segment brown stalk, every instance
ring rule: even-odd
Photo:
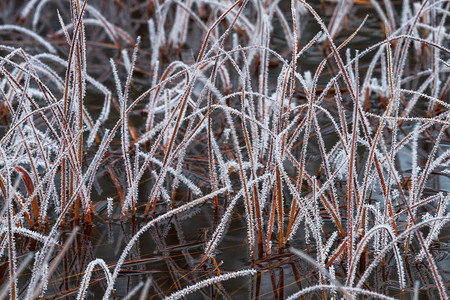
[[[282,194],[282,189],[281,178],[279,168],[279,166],[276,166],[276,188],[277,202],[278,224],[278,247],[279,253],[282,253],[282,249],[284,245],[284,236],[283,229],[284,221],[283,223],[284,217],[283,201]]]
[[[249,233],[252,234],[254,233],[253,224],[253,216],[252,211],[253,211],[251,203],[250,196],[248,192],[247,179],[246,180],[244,169],[240,152],[237,142],[234,142],[234,144],[239,166],[239,173],[242,184],[242,187],[244,191],[244,195],[247,215],[248,220],[247,221],[249,228]],[[251,254],[251,259],[253,263],[255,261],[254,252],[254,245],[253,243],[254,237],[250,235],[249,239]],[[236,133],[233,127],[232,131],[232,135],[234,136],[235,141],[237,141]]]
[[[330,258],[325,266],[325,268],[329,268],[334,262],[335,264],[336,259],[344,252],[348,243],[347,241],[349,237],[348,236],[344,238],[344,239],[333,256]]]
[[[1,68],[2,71],[15,87],[19,89],[31,104],[35,110],[29,113],[23,118],[18,122],[11,127],[8,131],[2,138],[0,141],[0,143],[4,142],[14,131],[21,124],[26,121],[30,117],[37,113],[39,114],[49,130],[52,132],[53,136],[58,137],[52,126],[48,122],[43,113],[44,110],[51,109],[54,114],[57,115],[53,110],[55,106],[58,110],[59,107],[57,102],[51,104],[46,107],[40,108],[32,98],[26,93],[24,93],[24,89],[5,69]],[[56,120],[58,123],[60,129],[63,126],[58,122],[60,121],[57,117]],[[65,138],[66,138],[64,130],[61,131]],[[43,89],[44,94],[45,93],[46,89]],[[40,85],[41,89],[42,87],[41,83]]]
[[[68,60],[68,64],[66,72],[65,85],[63,99],[64,104],[64,108],[63,110],[65,119],[64,120],[65,125],[67,125],[68,119],[68,100],[69,84],[71,68],[73,58],[75,51],[78,38],[78,34],[82,23],[82,19],[86,5],[87,5],[87,0],[85,0],[82,7],[79,10],[79,14],[75,29],[73,35],[72,42],[70,45],[70,50]],[[72,3],[73,0],[71,0]]]
[[[389,114],[390,112],[391,105],[394,101],[394,90],[392,77],[391,56],[389,42],[389,37],[386,31],[386,41],[387,39],[386,45],[387,49],[388,69],[389,81],[391,96],[386,107],[385,116]],[[381,135],[381,133],[385,123],[386,118],[382,118],[380,125],[378,127],[377,132],[373,141],[372,140],[373,145],[369,154],[368,167],[366,174],[366,178],[363,193],[365,195],[367,187],[368,182],[367,177],[369,170],[370,163],[375,154],[375,149],[377,142]],[[388,208],[388,212],[391,218],[393,217],[393,213],[392,204],[390,201],[390,197],[386,187],[383,188],[386,203]],[[394,231],[397,235],[398,233],[395,222],[393,219],[392,224]]]
[[[8,237],[9,265],[9,277],[11,278],[10,283],[10,294],[11,300],[15,300],[17,295],[16,294],[16,283],[14,279],[16,275],[15,274],[15,268],[16,262],[15,255],[14,239],[12,229],[13,224],[12,220],[12,216],[11,197],[6,197],[6,194],[4,199],[8,199],[7,208],[8,227],[7,230]]]
[[[24,182],[27,189],[29,195],[32,195],[34,191],[34,186],[31,178],[27,171],[20,166],[14,166],[14,167],[21,175],[22,179]],[[37,222],[39,218],[39,206],[37,201],[37,197],[36,196],[31,200],[33,214],[34,216],[35,222]],[[32,162],[31,158],[30,161]]]
[[[257,185],[255,182],[252,186],[252,206],[254,210],[256,218],[257,233],[258,257],[262,259],[263,251],[263,234],[262,223],[261,210],[258,196]],[[242,87],[241,100],[241,117],[242,127],[244,134],[244,141],[245,141],[251,166],[252,177],[256,180],[257,176],[255,171],[256,167],[253,154],[248,132],[246,121],[244,116],[245,104],[245,91]],[[248,82],[248,86],[251,86],[249,79],[248,69],[246,68],[246,75]],[[246,60],[244,55],[244,62]]]
[[[82,81],[82,76],[81,72],[82,68],[80,56],[84,54],[79,49],[79,43],[77,43],[78,52],[77,59],[78,64],[77,68],[78,76],[78,87],[79,91],[78,92],[79,98],[78,103],[79,101],[78,114],[79,112],[78,121],[78,130],[81,131],[83,130],[83,114]],[[78,164],[78,168],[81,172],[82,168],[83,152],[83,135],[80,135],[78,142],[78,155],[77,159]],[[92,226],[92,222],[89,209],[85,208],[83,211],[84,218],[88,225]],[[84,34],[81,34],[80,37],[81,41],[80,42],[82,45],[84,42]],[[82,184],[81,182],[77,182],[77,184]],[[77,0],[77,4],[80,2]]]
[[[322,201],[327,208],[330,212],[332,217],[338,228],[341,237],[345,237],[346,235],[339,217],[338,216],[338,212],[336,212],[336,208],[332,206],[332,202],[331,204],[323,194],[322,192],[319,196]],[[309,175],[305,173],[305,179],[312,185],[314,181],[313,180]],[[329,177],[327,181],[324,185],[326,185],[333,180],[335,176],[334,177],[333,175]],[[317,187],[317,188],[321,188],[320,183],[316,181]]]
[[[295,219],[294,216],[296,213],[297,209],[297,205],[296,201],[293,201],[290,212],[289,217],[289,221],[288,226],[286,231],[286,235],[287,237],[290,233]],[[303,118],[303,119],[299,125],[295,129],[294,133],[292,134],[292,138],[288,143],[287,148],[289,149],[294,140],[294,137],[296,137],[306,122],[308,118]],[[297,162],[289,151],[285,153],[292,159],[290,160],[296,162],[296,166],[299,170],[300,173],[301,171],[301,164]],[[298,114],[300,115],[302,113],[303,109],[302,107],[302,112],[301,110]]]
[[[307,118],[303,119],[301,123],[295,130],[290,141],[289,140],[287,148],[290,148],[293,141],[303,127],[304,123],[307,122],[307,125],[305,131],[304,141],[301,158],[301,165],[303,165],[304,162],[307,144],[307,139],[309,135],[310,122],[312,114],[313,96],[305,88],[305,94],[308,100],[308,114]],[[285,120],[285,127],[287,127],[289,118],[290,106],[292,99],[294,90],[294,72],[295,70],[297,57],[300,53],[297,54],[297,45],[296,43],[293,59],[288,69],[293,67],[293,71],[291,71],[291,89],[289,102],[288,109]],[[290,234],[294,219],[294,215],[297,208],[296,206],[296,202],[294,201],[291,207],[288,227],[287,229],[286,238]],[[300,166],[299,165],[298,187],[298,191],[300,192],[303,173],[303,166]],[[302,48],[301,52],[305,51],[311,47],[319,37],[317,34],[313,39],[311,39],[307,45]],[[285,153],[286,135],[284,135],[283,138],[282,149],[282,153]],[[282,95],[285,95],[285,90],[287,82],[287,77],[286,75],[283,87],[283,91]],[[319,67],[320,70],[328,58],[328,57],[322,61]],[[347,42],[346,40],[340,47],[345,45]],[[281,114],[282,110],[280,110],[280,124],[281,122]],[[297,114],[300,115],[304,108]],[[294,25],[295,23],[295,17],[294,19]]]
[[[179,129],[181,123],[181,119],[186,106],[187,102],[195,81],[195,78],[192,78],[186,90],[183,95],[180,105],[179,111],[170,141],[165,151],[165,155],[162,168],[165,168],[168,162],[169,155],[171,154],[172,148]],[[212,31],[225,17],[231,10],[243,1],[247,2],[249,0],[239,0],[220,16],[210,28],[207,33],[205,37],[198,57],[196,66],[194,70],[194,75],[197,68],[203,57],[207,44],[210,35]],[[159,191],[155,191],[155,195],[150,197],[145,210],[145,215],[147,215],[150,208],[150,203],[153,203],[152,212],[154,212],[156,208],[156,201]],[[237,14],[234,20],[236,20],[245,5],[242,5]],[[174,117],[175,113],[178,109],[174,109],[171,119]],[[231,26],[233,26],[234,22],[233,23]],[[170,119],[168,123],[169,125]]]
[[[34,186],[31,177],[26,170],[19,166],[15,166],[16,170],[22,175],[22,178],[26,185],[27,190],[30,196],[34,193]],[[35,164],[31,154],[31,152],[22,130],[21,127],[17,127],[23,139],[24,143],[33,172],[37,185],[39,185],[39,179]],[[39,207],[36,196],[34,196],[31,202],[33,210],[35,223],[39,221]],[[44,153],[42,144],[39,138],[36,138],[40,152]],[[30,122],[32,130],[36,137],[37,137],[36,129],[33,123],[34,122]],[[41,199],[44,199],[41,189],[38,190]],[[43,154],[45,164],[48,168],[48,161]],[[14,121],[16,118],[17,114],[14,115]],[[29,217],[28,213],[25,214]],[[27,83],[27,89],[28,87],[28,81]],[[11,123],[16,123],[15,121]],[[23,93],[26,94],[26,92]]]
[[[313,14],[317,21],[325,32],[327,33],[327,36],[330,41],[329,46],[331,47],[333,54],[346,83],[355,105],[354,112],[355,110],[354,121],[358,120],[356,114],[363,114],[358,104],[359,102],[357,99],[357,94],[354,90],[346,70],[340,57],[337,49],[332,41],[325,25],[319,16],[309,4],[302,0],[298,0]],[[373,157],[375,161],[376,168],[379,176],[381,186],[382,186],[384,194],[388,198],[387,191],[377,156],[375,154]],[[371,146],[373,152],[376,145],[372,140],[368,132],[367,126],[364,121],[364,117],[361,117],[361,125],[362,125],[370,146]],[[349,197],[352,197],[352,185],[351,182],[348,186],[347,193],[348,207],[347,212],[348,214],[352,213],[353,208]],[[356,145],[356,137],[353,133],[352,138],[351,146],[353,150],[350,154],[350,164],[354,158],[354,152]],[[348,252],[349,257],[351,257],[351,251],[353,239],[350,235],[349,239]],[[350,182],[353,181],[353,164],[350,168],[349,177]],[[348,230],[350,230],[352,221],[350,215],[348,215]],[[356,127],[353,132],[356,133]],[[357,122],[352,123],[357,125]],[[369,163],[371,160],[369,158]]]
[[[208,150],[209,168],[212,191],[215,192],[217,188],[217,185],[215,175],[215,168],[212,148],[211,133],[212,130],[211,125],[211,118],[208,114],[207,123],[207,128]],[[217,57],[214,64],[212,72],[210,78],[210,84],[213,85],[215,81],[218,62],[218,57]],[[218,197],[216,196],[214,197],[215,213],[215,221],[218,216],[219,206]],[[208,111],[211,111],[212,96],[212,92],[210,88],[208,95]],[[216,221],[213,223],[216,224]]]
[[[276,203],[277,203],[276,199],[277,199],[276,195],[274,192],[272,199],[270,215],[268,223],[268,228],[266,244],[266,256],[270,257],[271,253],[271,248],[269,247],[271,243],[272,236],[275,219]]]
[[[341,222],[337,215],[334,211],[335,210],[329,203],[325,196],[321,193],[319,196],[322,201],[329,210],[331,212],[331,216],[337,225],[339,230],[339,232],[342,237],[346,237],[346,234],[341,224]],[[306,214],[307,210],[307,209],[301,201],[295,195],[295,201],[292,203],[297,203],[298,201],[301,210]],[[294,158],[291,153],[287,152],[287,154],[291,160],[297,168],[300,168],[300,164]],[[305,177],[305,179],[309,182],[312,187],[314,183],[314,180],[306,173],[304,173]],[[335,176],[334,174],[332,177],[328,178],[328,180],[323,184],[322,189],[327,185],[331,183]],[[294,215],[289,218],[292,218],[292,222],[290,219],[290,223],[295,221],[299,212],[297,210]],[[286,238],[291,234],[291,230],[286,234]],[[340,170],[338,170],[334,172],[336,173]]]
[[[150,92],[154,91],[154,96],[152,102],[152,106],[156,101],[158,96],[165,83],[169,82],[172,78],[175,78],[184,74],[186,75],[186,82],[190,82],[188,70],[186,69],[183,70],[172,76],[169,76],[172,71],[176,68],[178,64],[176,63],[171,63],[165,70],[161,76],[159,80],[160,80],[160,83],[154,87],[153,87],[148,91],[138,98],[130,107],[134,106],[134,105],[138,100],[143,98],[144,96],[145,95],[150,93]],[[150,111],[149,113],[151,118],[146,129],[147,133],[148,132],[152,129],[151,126],[153,122],[153,115]],[[149,143],[146,143],[146,146],[148,150],[149,148]],[[139,142],[139,138],[138,137],[135,142]]]
[[[64,245],[63,248],[54,259],[45,276],[46,277],[42,279],[39,284],[36,288],[34,293],[32,297],[34,299],[36,299],[37,295],[40,291],[44,282],[48,280],[53,272],[55,271],[60,261],[65,255],[65,254],[69,249],[70,246],[73,242],[75,238],[79,229],[79,227],[75,227],[72,231],[70,238],[67,241]]]
[[[435,264],[430,252],[429,251],[424,240],[421,232],[417,231],[416,237],[417,236],[423,250],[432,270],[433,276],[439,290],[440,295],[442,299],[446,299],[447,295],[444,288],[444,284],[441,282],[441,278],[438,272],[437,267]],[[399,191],[404,204],[407,208],[408,214],[414,226],[418,225],[415,220],[414,215],[405,195],[403,189],[400,188]],[[394,171],[394,168],[390,160],[387,160],[389,167],[398,186],[402,186]],[[387,153],[385,152],[383,147],[383,150],[387,158]]]

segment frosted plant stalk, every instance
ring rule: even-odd
[[[98,265],[102,268],[105,274],[106,280],[108,285],[111,284],[111,274],[109,271],[108,267],[103,259],[101,259],[97,258],[89,263],[85,271],[84,270],[84,274],[77,296],[77,300],[85,299],[86,297],[87,290],[92,273],[94,271],[94,267]]]
[[[201,281],[195,284],[175,293],[171,294],[166,300],[176,300],[184,297],[200,289],[211,285],[217,283],[227,280],[239,277],[246,276],[250,276],[254,275],[258,272],[253,269],[244,270],[232,272]]]
[[[129,252],[134,245],[142,234],[156,224],[174,215],[182,212],[215,196],[227,191],[230,188],[228,187],[217,190],[216,192],[207,195],[177,208],[173,209],[162,215],[161,215],[149,222],[144,226],[134,235],[126,246],[121,255],[117,263],[111,278],[111,282],[108,284],[107,289],[104,295],[103,299],[105,300],[109,299],[109,297],[113,289],[115,281],[117,278],[120,270]]]

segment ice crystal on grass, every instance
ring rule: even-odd
[[[93,270],[96,265],[99,265],[103,270],[104,271],[107,283],[110,284],[111,282],[111,274],[108,268],[108,267],[103,259],[95,259],[89,263],[84,273],[83,279],[81,283],[81,286],[77,295],[77,300],[85,299],[89,282],[92,275]]]
[[[249,276],[254,275],[258,272],[253,269],[247,269],[249,270],[244,270],[233,272],[218,276],[208,279],[206,279],[175,293],[171,294],[167,299],[170,300],[174,300],[182,298],[191,293],[204,287],[206,287],[219,282],[239,277],[244,276]]]
[[[151,296],[188,297],[197,290],[206,296],[232,298],[221,282],[240,276],[255,275],[255,270],[241,270],[251,265],[262,270],[251,284],[251,297],[258,298],[270,272],[274,297],[282,298],[288,285],[293,297],[369,297],[389,299],[379,279],[397,286],[401,297],[408,297],[417,271],[433,279],[432,296],[448,297],[436,250],[450,218],[445,183],[450,155],[447,144],[450,123],[448,97],[449,90],[448,5],[446,1],[403,2],[396,6],[391,0],[358,2],[315,3],[306,1],[200,1],[118,1],[108,4],[95,0],[6,2],[0,32],[7,39],[0,47],[0,114],[2,118],[0,150],[1,235],[0,256],[9,258],[7,277],[0,294],[16,299],[24,288],[19,276],[29,276],[24,298],[63,297],[75,292],[78,299],[86,299],[88,287],[98,281],[105,288],[90,289],[107,300],[116,286],[118,298],[126,265],[136,268],[138,279],[130,281],[129,298],[141,293],[141,299]],[[65,238],[63,229],[80,226],[96,231],[103,215],[109,218],[110,238],[116,242],[113,270],[88,247],[82,236]],[[238,235],[248,259],[237,266],[228,262],[229,240]],[[157,267],[149,274],[146,266],[160,260],[167,266],[172,288],[163,284]],[[289,245],[306,245],[310,255],[288,256]],[[119,213],[124,235],[115,236],[113,210]],[[297,275],[308,263],[315,272],[305,280]],[[372,45],[363,38],[369,28],[380,41]],[[22,254],[36,249],[34,266],[30,266]],[[376,12],[363,19],[356,12],[363,6]],[[146,260],[147,244],[154,246],[156,256]],[[291,273],[301,289],[296,293],[289,284]],[[130,37],[148,34],[148,39],[141,44]],[[414,270],[415,260],[424,262],[422,270]],[[90,282],[96,269],[103,270],[97,280]],[[23,275],[23,268],[32,268],[31,275]],[[284,272],[288,263],[293,272]]]
[[[15,25],[11,25],[7,24],[9,25],[0,25],[0,31],[4,31],[11,30],[20,32],[25,34],[28,35],[36,40],[45,47],[48,51],[52,53],[56,53],[56,50],[52,45],[39,35],[32,31],[26,28]]]
[[[113,211],[113,198],[109,197],[107,199],[107,214],[109,219],[111,219]]]

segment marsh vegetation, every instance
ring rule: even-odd
[[[400,1],[204,0],[42,0],[14,1],[0,0],[0,190],[1,227],[0,298],[21,299],[161,299],[240,299],[394,299],[447,299],[450,279],[449,229],[450,173],[450,99],[449,0]]]

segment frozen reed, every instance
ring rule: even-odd
[[[425,294],[432,298],[448,299],[449,276],[444,271],[450,260],[440,257],[448,255],[450,150],[450,58],[448,24],[449,1],[369,1],[240,0],[206,1],[200,0],[136,1],[68,0],[64,1],[30,0],[24,4],[14,1],[2,4],[0,34],[0,110],[2,119],[0,140],[1,238],[2,277],[0,296],[15,299],[74,297],[78,299],[158,296],[177,299],[192,295],[210,298],[244,295],[232,279],[248,275],[245,294],[248,298],[361,298],[392,299]],[[106,230],[115,247],[114,260],[102,256],[90,235]],[[246,263],[231,261],[227,253],[229,246],[239,246]],[[119,239],[113,229],[118,224],[126,233]],[[201,234],[185,229],[198,226]],[[162,262],[156,269],[153,260]],[[153,251],[143,247],[151,243]]]

